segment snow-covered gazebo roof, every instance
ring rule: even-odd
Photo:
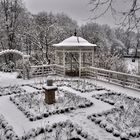
[[[68,49],[72,48],[76,49],[80,48],[81,49],[89,49],[90,48],[91,49],[95,47],[96,46],[98,46],[96,44],[92,44],[90,43],[86,40],[81,37],[73,36],[70,37],[61,42],[57,44],[52,45],[59,48],[67,48],[65,49],[69,48]]]

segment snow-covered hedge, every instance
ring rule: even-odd
[[[105,88],[98,86],[95,85],[91,83],[86,81],[85,83],[83,80],[76,80],[62,79],[55,79],[54,81],[53,79],[53,83],[55,86],[56,84],[58,88],[59,87],[66,86],[71,88],[77,91],[80,91],[82,93],[86,93],[91,92],[96,90],[98,91],[102,90],[106,90]],[[42,87],[38,87],[32,84],[24,84],[21,86],[29,86],[38,90],[42,90]],[[42,85],[45,83],[41,82],[43,83],[39,83],[37,84],[42,84]]]
[[[120,110],[117,108],[112,108],[112,109],[105,111],[104,111],[100,113],[95,113],[91,115],[87,116],[87,118],[102,128],[103,128],[108,132],[113,134],[113,136],[118,137],[120,137],[121,140],[129,140],[131,138],[135,138],[140,137],[140,126],[137,125],[137,127],[129,127],[128,129],[124,128],[124,129],[117,127],[115,123],[114,124],[113,119],[117,118],[116,117],[115,113],[118,112],[119,114]],[[123,128],[123,124],[121,124],[122,126]],[[114,118],[113,116],[114,113]],[[111,115],[112,113],[112,117]]]
[[[97,86],[89,82],[82,80],[70,80],[66,79],[68,80],[64,79],[60,79],[62,80],[54,80],[54,84],[56,84],[58,86],[65,86],[70,87],[75,90],[78,91],[80,91],[82,93],[91,92],[95,90],[99,90],[97,91],[102,90],[106,89],[105,88]]]
[[[32,138],[32,139],[36,139],[37,136],[41,136],[41,134],[43,138],[43,133],[45,136],[45,133],[50,134],[50,136],[50,138],[54,136],[54,137],[58,138],[59,136],[57,132],[58,131],[63,129],[63,131],[61,131],[61,133],[60,132],[60,131],[59,132],[59,133],[62,137],[66,137],[65,136],[64,134],[61,134],[62,133],[66,133],[68,139],[69,136],[69,139],[75,138],[80,137],[84,140],[97,140],[99,139],[94,136],[91,136],[80,127],[79,125],[75,124],[75,125],[69,120],[68,120],[64,122],[55,123],[50,126],[51,125],[45,125],[45,123],[43,127],[39,127],[35,129],[34,128],[32,129],[19,139],[24,140],[28,140]],[[56,133],[53,134],[55,135],[51,135],[55,130],[56,132]]]
[[[26,92],[26,91],[18,86],[9,86],[7,87],[0,87],[0,96],[12,95],[13,94],[18,94]]]
[[[12,126],[11,127],[5,119],[3,115],[0,115],[0,133],[1,131],[0,137],[1,140],[19,140],[19,138],[15,133]],[[1,130],[1,128],[2,129],[2,133]]]
[[[27,100],[26,98],[31,98],[37,95],[42,94],[42,91],[34,92],[29,94],[27,93],[23,95],[24,94],[20,94],[10,97],[10,101],[11,101],[16,105],[18,109],[22,111],[27,118],[31,121],[34,121],[49,117],[50,116],[56,114],[60,114],[67,113],[78,108],[84,108],[92,106],[94,104],[89,100],[87,100],[87,99],[69,92],[66,93],[66,91],[61,91],[61,90],[59,91],[64,92],[65,96],[67,96],[67,98],[71,97],[70,99],[71,101],[71,98],[76,99],[77,99],[76,106],[71,105],[62,107],[62,104],[58,105],[60,106],[58,109],[48,110],[45,112],[40,112],[39,114],[35,113],[32,113],[29,108],[29,107],[24,105],[24,102],[25,102],[26,105]],[[35,105],[33,105],[32,108],[34,108],[36,106],[40,106],[37,104]],[[23,102],[19,102],[21,101],[19,100],[23,100],[25,101]],[[44,107],[46,107],[45,104]],[[28,100],[31,101],[30,99]],[[40,102],[39,100],[38,102]],[[26,96],[27,95],[29,96]],[[25,99],[24,97],[25,96]]]
[[[20,86],[28,86],[33,88],[37,90],[42,90],[42,88],[40,88],[31,84],[23,84]]]
[[[93,95],[92,97],[107,103],[111,105],[115,105],[116,106],[121,105],[124,100],[128,100],[128,99],[135,102],[139,103],[140,101],[140,99],[135,97],[129,96],[125,95],[127,94],[120,93],[109,91],[108,92],[101,94]]]

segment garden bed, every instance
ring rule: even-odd
[[[82,92],[83,93],[87,92],[91,92],[95,90],[99,90],[97,91],[101,90],[105,90],[105,88],[98,86],[95,85],[86,81],[82,80],[55,80],[54,83],[55,85],[60,86],[65,86],[70,87],[75,90],[78,91]]]
[[[27,86],[33,88],[37,90],[42,90],[42,87],[39,87],[32,84],[23,84],[21,85],[22,87]],[[42,84],[43,86],[43,83]]]
[[[122,104],[127,105],[133,102],[137,103],[138,105],[140,103],[140,99],[139,98],[131,97],[133,96],[128,96],[125,94],[115,92],[109,91],[108,92],[101,94],[97,94],[92,96],[92,97],[107,103],[111,105],[113,105],[117,106]]]
[[[106,129],[108,132],[113,133],[114,136],[120,136],[120,138],[126,140],[133,137],[139,137],[140,135],[140,99],[138,98],[132,97],[125,94],[114,92],[108,91],[107,93],[94,95],[91,97],[93,97],[104,102],[109,103],[109,104],[114,106],[115,108],[111,110],[97,114],[94,114],[89,117],[91,120],[98,124],[102,127]]]
[[[97,90],[97,91],[104,90],[106,89],[100,86],[97,86],[89,82],[82,80],[75,80],[63,79],[59,80],[55,79],[57,80],[53,80],[53,85],[55,85],[59,87],[66,86],[71,88],[77,91],[80,91],[82,93],[91,92]],[[21,86],[28,86],[33,88],[37,90],[42,90],[42,87],[44,83],[39,83],[35,85],[33,84],[24,84]]]
[[[18,108],[18,109],[22,111],[30,121],[34,121],[39,120],[43,118],[45,118],[55,114],[60,114],[69,112],[78,108],[84,108],[89,107],[94,104],[93,103],[87,99],[80,96],[78,96],[72,93],[60,90],[59,89],[56,93],[56,103],[51,105],[46,104],[44,100],[45,96],[43,92],[44,91],[35,92],[31,93],[19,94],[12,97],[10,97],[10,99]]]
[[[0,115],[0,140],[18,140],[18,137],[15,133],[12,126],[11,127],[5,119],[3,115]]]
[[[40,127],[34,128],[29,131],[24,133],[24,135],[20,137],[14,132],[13,127],[9,125],[7,121],[5,119],[3,115],[0,115],[0,140],[32,140],[36,139],[39,140],[94,140],[94,139],[98,140],[99,139],[94,137],[96,136],[91,136],[78,125],[77,124],[73,124],[70,120],[68,120],[64,122],[54,123],[51,125],[45,124],[45,123]]]
[[[68,121],[64,122],[55,123],[51,125],[44,125],[44,127],[38,127],[37,129],[33,129],[28,132],[28,133],[21,137],[21,140],[35,140],[33,139],[42,140],[96,140],[94,139],[98,140],[98,138],[96,138],[93,136],[91,136],[80,127],[78,125],[74,125],[71,121],[67,120]]]
[[[18,86],[9,86],[7,87],[0,87],[0,96],[3,96],[15,94],[19,94],[24,92],[26,91]]]
[[[128,140],[133,138],[137,138],[140,137],[140,111],[139,104],[132,104],[132,105],[125,107],[122,104],[120,107],[111,109],[111,110],[106,111],[99,113],[95,113],[87,117],[89,119],[96,124],[102,128],[104,128],[108,133],[112,133],[115,137],[120,137],[121,139],[122,140]]]

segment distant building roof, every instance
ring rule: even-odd
[[[93,47],[98,46],[96,44],[92,44],[90,43],[86,40],[81,37],[73,36],[70,37],[61,42],[57,44],[55,44],[52,46],[59,47]]]

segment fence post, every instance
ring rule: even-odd
[[[87,68],[84,68],[85,73],[85,77],[89,76],[87,74]]]
[[[98,78],[98,70],[96,70],[96,76],[95,74],[96,77],[96,81]]]
[[[108,81],[110,84],[111,73],[109,71],[108,76]]]
[[[126,77],[127,76],[123,75],[123,87],[125,87]]]
[[[137,88],[139,88],[138,85],[139,85],[138,80],[138,78],[134,77],[134,82],[135,82],[134,86]]]
[[[42,77],[44,77],[44,66],[42,64]]]

